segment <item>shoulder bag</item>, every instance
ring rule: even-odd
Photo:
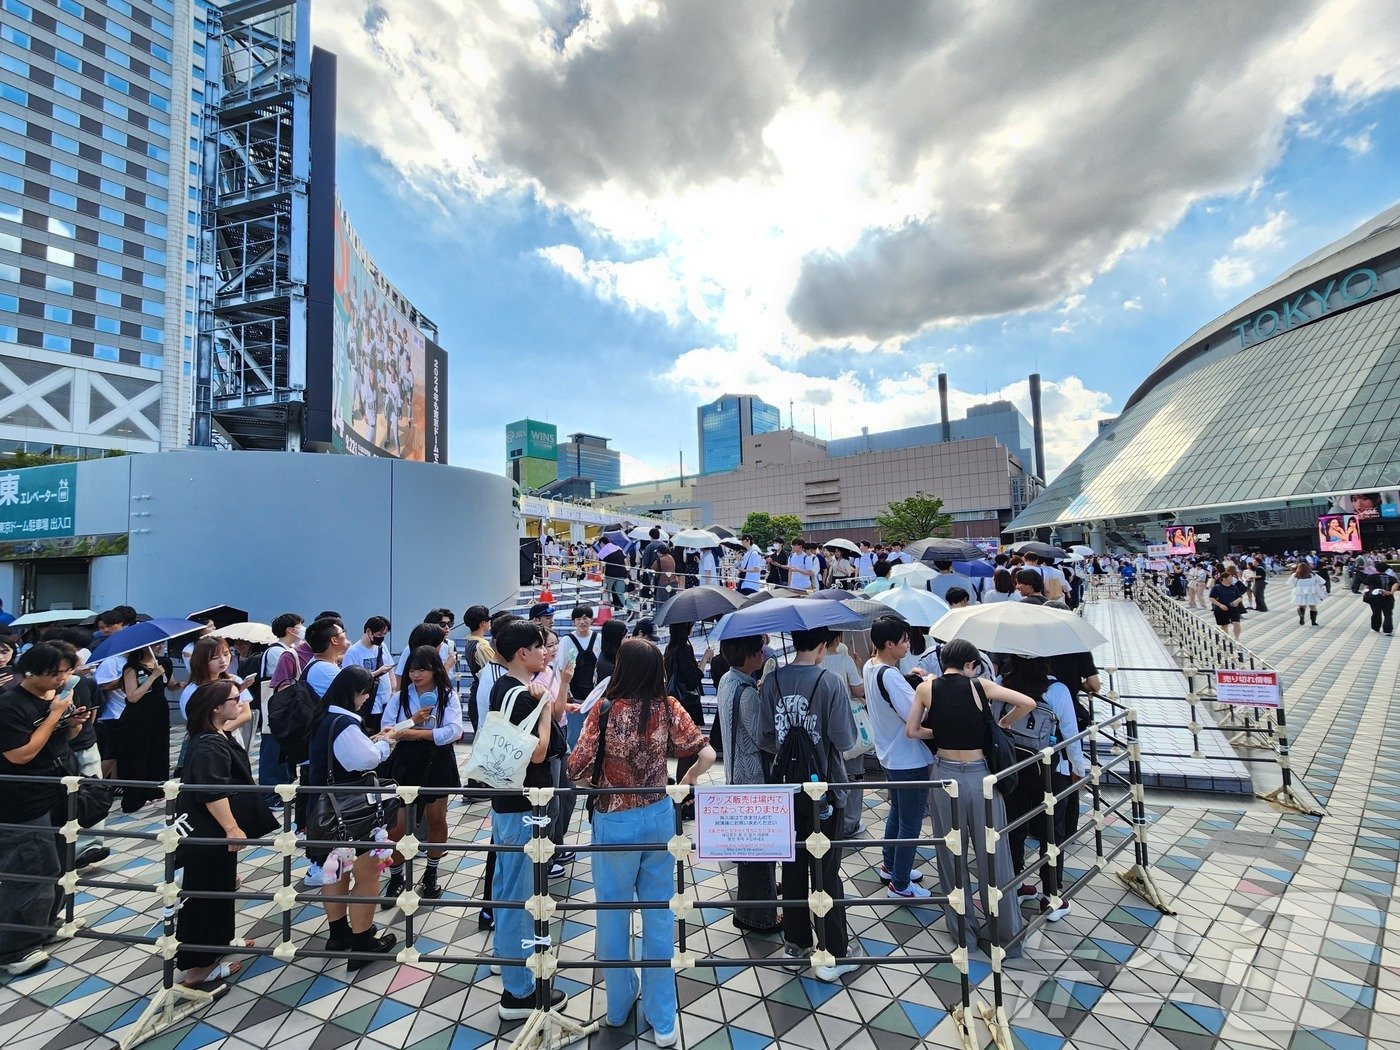
[[[463,775],[495,789],[522,788],[537,742],[533,729],[545,707],[553,699],[547,694],[542,697],[522,726],[513,723],[505,712],[513,706],[521,693],[528,692],[524,686],[516,686],[508,692],[502,702],[502,709],[488,712],[476,737]]]
[[[397,784],[392,781],[380,781],[375,771],[367,771],[350,780],[337,782],[334,773],[333,738],[328,743],[327,786],[354,787],[361,789],[354,792],[323,792],[318,795],[309,820],[309,836],[312,841],[361,842],[373,841],[375,828],[391,829],[404,802],[396,796]]]
[[[1004,731],[992,716],[990,704],[978,681],[973,679],[972,687],[982,705],[984,724],[984,742],[983,749],[989,772],[995,775],[1012,766],[1016,761],[1014,748]],[[996,781],[997,790],[1006,796],[1015,790],[1020,772]]]

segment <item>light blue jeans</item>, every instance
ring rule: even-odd
[[[596,900],[613,902],[641,900],[668,901],[675,891],[675,862],[668,851],[605,851],[592,855]],[[667,843],[675,832],[675,810],[669,797],[651,804],[614,813],[594,812],[592,841],[595,845]],[[674,971],[667,967],[641,969],[640,988],[644,1017],[658,1034],[669,1035],[677,1024],[677,989]],[[604,961],[633,959],[630,910],[600,910],[597,915],[596,957]],[[642,960],[670,960],[674,953],[672,914],[667,908],[642,909]],[[638,972],[630,968],[604,969],[608,1022],[615,1025],[624,1023],[639,992]]]
[[[889,800],[885,839],[912,839],[920,837],[930,789],[925,787],[903,789],[888,788]],[[892,885],[899,891],[907,891],[916,850],[916,846],[883,847],[882,860],[890,872]],[[929,781],[929,766],[887,770],[885,775],[888,782],[917,781]]]
[[[506,991],[517,998],[534,993],[535,980],[522,963],[535,949],[522,946],[522,942],[534,938],[534,921],[522,907],[497,907],[495,911],[494,954],[504,959],[521,961],[521,966],[502,962],[502,984]],[[496,854],[496,864],[492,884],[492,900],[525,902],[532,892],[532,865],[523,852],[503,851]],[[523,821],[529,813],[502,813],[492,810],[492,842],[498,845],[523,847],[532,838],[532,827]]]

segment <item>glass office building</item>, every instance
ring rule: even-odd
[[[698,442],[701,474],[718,473],[737,469],[743,462],[743,437],[777,431],[781,425],[779,409],[751,395],[726,395],[697,409]]]
[[[1237,518],[1235,543],[1244,543],[1245,514],[1267,510],[1316,509],[1343,503],[1349,493],[1379,492],[1400,487],[1400,294],[1400,208],[1399,204],[1309,258],[1175,348],[1129,398],[1117,419],[1007,528],[1014,533],[1053,528],[1063,538],[1082,531],[1091,535],[1170,521],[1220,525],[1227,534]]]
[[[558,475],[560,479],[578,477],[593,481],[595,492],[602,493],[614,491],[621,486],[620,452],[609,447],[609,438],[581,433],[570,434],[570,440],[557,445]]]
[[[0,407],[0,453],[17,450],[80,457],[181,447],[188,442],[205,74],[203,4],[179,0],[0,0]]]

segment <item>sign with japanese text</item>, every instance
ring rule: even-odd
[[[1243,706],[1277,708],[1281,706],[1281,691],[1278,673],[1274,671],[1221,670],[1215,671],[1217,699],[1219,703]]]
[[[0,541],[18,541],[75,536],[76,488],[76,464],[61,464],[0,472]]]
[[[697,858],[702,861],[794,861],[795,855],[794,788],[786,785],[760,786],[702,787],[696,790],[696,828]]]

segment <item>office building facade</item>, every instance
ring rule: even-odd
[[[507,470],[512,480],[524,491],[535,491],[553,483],[558,477],[557,429],[555,425],[524,418],[506,426]]]
[[[1010,401],[1000,400],[970,407],[964,419],[948,421],[946,437],[941,423],[928,424],[831,440],[827,443],[829,454],[836,458],[863,452],[890,451],[933,444],[946,440],[958,441],[984,437],[994,438],[1030,467],[1034,462],[1034,435],[1032,425]]]
[[[754,396],[725,394],[713,402],[697,408],[697,432],[701,475],[736,470],[743,462],[744,437],[777,431],[781,425],[779,409]]]
[[[189,434],[206,60],[204,7],[181,0],[0,0],[0,338],[0,452],[18,451],[82,458],[183,447]]]
[[[565,479],[577,477],[592,480],[596,494],[602,494],[614,491],[621,486],[621,461],[620,452],[609,447],[610,439],[583,433],[570,434],[569,441],[559,444],[557,451],[558,478]]]

